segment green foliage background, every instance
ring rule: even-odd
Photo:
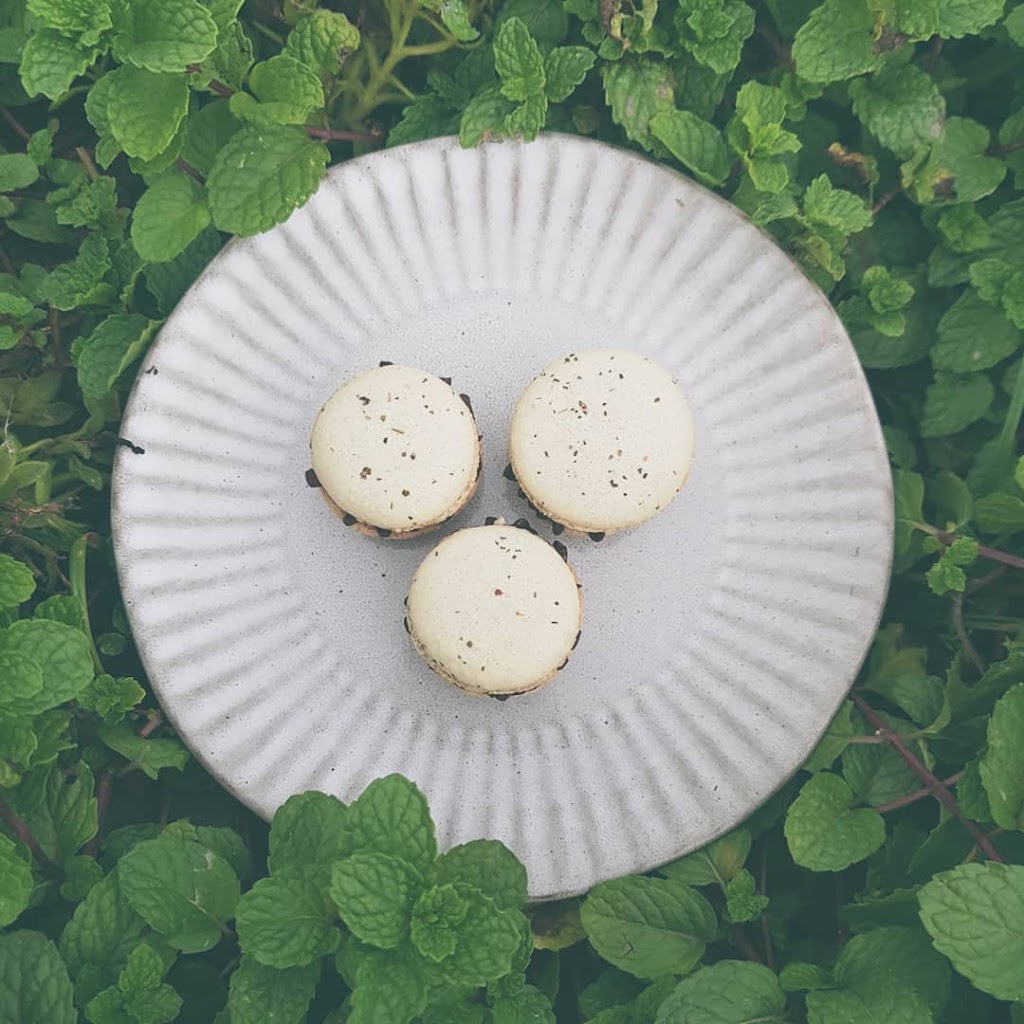
[[[949,1024],[1024,1021],[1024,471],[1018,449],[1024,398],[1024,4],[995,0],[338,0],[8,0],[0,8],[0,733],[0,1024],[330,1022],[685,1024]],[[439,856],[423,795],[397,776],[376,781],[350,808],[320,793],[293,797],[266,828],[208,779],[166,725],[147,688],[119,599],[109,540],[109,473],[133,368],[167,314],[228,236],[268,230],[311,196],[328,164],[384,146],[455,133],[467,147],[545,130],[578,133],[640,150],[720,191],[789,249],[839,309],[869,376],[893,465],[897,522],[894,579],[881,630],[854,690],[804,769],[741,829],[647,877],[620,878],[565,904],[527,907],[524,869],[502,845],[484,838]]]

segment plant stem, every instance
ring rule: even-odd
[[[74,149],[91,182],[95,182],[98,178],[99,174],[91,156],[88,151],[83,147],[79,146]]]
[[[881,814],[904,807],[928,796],[933,795],[932,790],[927,787],[923,787],[917,791],[883,804],[878,805],[873,808],[876,812]],[[963,775],[963,770],[941,781],[943,786],[950,786],[956,783]]]
[[[731,931],[731,936],[739,949],[747,960],[760,964],[762,963],[761,958],[749,941],[739,925],[734,925]]]
[[[83,617],[86,635],[96,671],[102,675],[104,667],[94,641],[90,621],[86,583],[86,550],[91,534],[82,534],[73,542],[69,556],[69,575],[72,595],[79,603]]]
[[[1002,859],[989,839],[974,822],[969,820],[960,809],[955,798],[946,787],[907,747],[902,737],[888,726],[875,709],[871,707],[859,693],[853,692],[850,697],[863,715],[879,734],[886,738],[900,757],[914,773],[921,779],[932,794],[965,828],[988,859],[992,861],[1002,863]]]
[[[138,731],[139,738],[148,738],[163,722],[163,716],[158,710]]]
[[[379,133],[362,132],[317,128],[306,125],[305,129],[308,135],[314,138],[327,140],[350,141],[377,141],[380,137]]]
[[[17,839],[27,847],[41,868],[48,873],[60,877],[60,870],[42,849],[37,841],[20,817],[9,807],[5,801],[0,800],[0,816],[7,824]]]
[[[1024,558],[993,548],[978,544],[978,555],[992,561],[1016,568],[1024,569]],[[925,523],[913,522],[914,527],[935,538],[947,546],[953,543],[958,538],[955,533],[944,531]]]
[[[204,184],[205,180],[202,174],[180,157],[174,162],[177,167],[200,184]]]
[[[82,853],[89,856],[95,856],[101,843],[101,831],[106,812],[110,799],[113,781],[113,775],[109,772],[105,772],[100,775],[96,785],[97,819],[98,826],[96,834],[89,841],[83,849]]]
[[[963,619],[963,607],[964,597],[963,593],[956,593],[953,600],[953,621],[954,627],[963,649],[979,674],[983,675],[986,669],[983,661],[971,641],[965,627]]]
[[[4,120],[21,140],[27,143],[31,137],[27,130],[20,124],[6,106],[0,106],[0,116]]]

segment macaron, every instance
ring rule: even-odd
[[[419,654],[438,675],[471,694],[503,698],[537,689],[552,679],[567,662],[579,638],[582,621],[582,593],[575,574],[560,552],[529,529],[507,525],[499,520],[490,525],[460,530],[441,541],[418,566],[408,591],[406,627]]]
[[[534,508],[560,526],[601,539],[605,534],[637,526],[663,511],[674,499],[688,478],[694,451],[694,421],[684,393],[668,371],[650,359],[628,350],[596,349],[573,352],[549,364],[522,392],[511,419],[509,449],[511,473]]]
[[[464,507],[476,490],[482,462],[479,432],[469,402],[440,377],[409,366],[384,364],[346,380],[330,397],[314,419],[310,442],[312,469],[306,481],[321,488],[325,499],[346,524],[367,533],[401,539],[418,535],[450,519]]]

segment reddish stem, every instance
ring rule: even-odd
[[[17,839],[27,847],[42,869],[52,874],[59,876],[60,872],[58,868],[42,849],[23,821],[18,816],[4,801],[0,800],[0,815],[10,828]]]
[[[31,137],[30,133],[20,124],[6,106],[0,106],[0,115],[4,120],[21,140],[27,143]]]
[[[901,189],[898,187],[887,192],[872,206],[871,211],[872,215],[876,215],[895,198],[899,195]]]
[[[163,722],[163,718],[161,712],[156,712],[143,726],[138,732],[139,738],[148,738]]]
[[[205,180],[202,174],[181,158],[177,158],[175,162],[176,166],[200,184],[204,184]]]
[[[881,814],[901,808],[933,794],[931,789],[925,787],[914,792],[886,803],[878,805],[873,808],[876,812]],[[948,787],[955,784],[963,775],[963,770],[941,781],[943,785]]]
[[[988,859],[1002,864],[1003,860],[988,837],[971,821],[965,816],[959,807],[955,798],[946,787],[909,749],[900,735],[890,728],[874,708],[873,709],[859,693],[853,692],[851,699],[867,720],[879,734],[885,737],[899,756],[922,781],[931,793],[965,828]]]
[[[379,135],[370,133],[318,128],[305,125],[305,130],[309,136],[320,139],[342,141],[375,141],[379,139]]]
[[[108,772],[104,772],[100,777],[96,785],[97,817],[98,826],[96,835],[86,844],[82,851],[84,855],[95,856],[101,843],[101,831],[111,795],[113,776]]]

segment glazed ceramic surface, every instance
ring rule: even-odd
[[[350,801],[376,776],[401,771],[427,792],[443,847],[486,835],[504,840],[526,864],[534,899],[578,893],[602,880],[648,869],[699,847],[741,821],[793,773],[815,744],[854,678],[876,626],[888,579],[892,534],[890,475],[876,415],[854,351],[831,306],[778,247],[725,202],[682,176],[615,148],[571,137],[546,136],[531,144],[494,144],[467,151],[447,139],[388,150],[333,168],[309,204],[266,235],[233,242],[214,260],[168,320],[141,368],[121,432],[140,452],[122,447],[115,467],[113,517],[119,573],[134,634],[160,703],[197,757],[233,794],[266,817],[292,793],[316,787]],[[648,524],[601,542],[571,540],[569,555],[586,593],[582,640],[564,673],[537,693],[501,702],[466,695],[430,673],[403,630],[403,601],[413,570],[440,535],[402,543],[371,540],[343,527],[305,477],[312,417],[343,378],[388,359],[447,375],[470,396],[484,437],[484,479],[476,496],[448,529],[529,513],[505,478],[508,420],[522,387],[552,358],[580,347],[632,348],[659,361],[677,377],[693,408],[697,448],[691,478],[676,502]]]

